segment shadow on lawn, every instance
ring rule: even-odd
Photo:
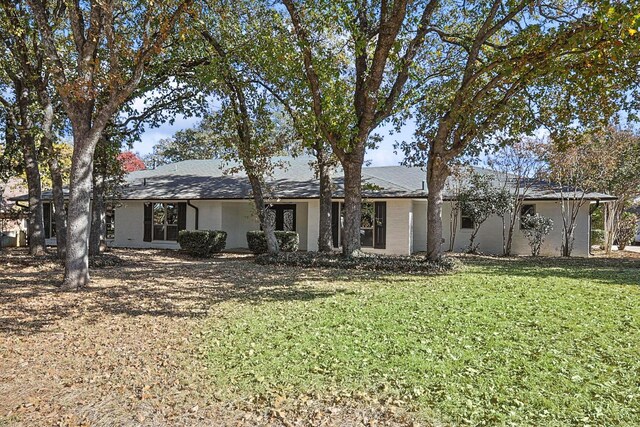
[[[46,271],[25,271],[22,266],[0,273],[0,333],[31,334],[54,326],[57,321],[81,317],[92,323],[110,315],[141,316],[159,316],[179,318],[204,317],[219,305],[231,301],[240,301],[251,304],[258,304],[272,301],[305,301],[333,296],[348,291],[330,286],[317,286],[317,282],[326,282],[340,279],[345,273],[333,272],[322,272],[281,267],[265,267],[254,264],[250,257],[226,257],[201,260],[171,256],[166,253],[149,251],[123,251],[125,265],[92,270],[92,282],[88,288],[76,293],[63,293],[55,286],[62,278],[60,266]]]
[[[463,260],[466,265],[479,267],[483,269],[483,274],[499,276],[514,276],[543,278],[564,278],[579,279],[599,282],[604,284],[640,286],[640,259],[600,258],[524,258],[471,257]]]

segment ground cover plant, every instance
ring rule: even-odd
[[[0,425],[235,425],[314,425],[500,425],[639,425],[638,398],[640,259],[516,259],[464,256],[464,268],[455,274],[431,276],[255,264],[251,255],[228,254],[201,260],[172,251],[113,250],[119,262],[94,270],[90,287],[78,293],[60,293],[54,285],[62,280],[62,267],[56,259],[43,262],[19,252],[0,253],[0,411]]]
[[[462,266],[453,257],[444,257],[439,260],[431,261],[420,255],[410,256],[397,256],[370,254],[364,253],[357,257],[346,258],[337,253],[301,252],[292,253],[262,254],[255,259],[257,263],[263,265],[274,265],[313,268],[332,268],[364,271],[395,272],[433,274],[440,274],[451,273]]]

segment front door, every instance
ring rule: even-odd
[[[296,204],[277,204],[275,205],[271,205],[268,212],[269,218],[271,221],[275,221],[275,231],[296,231]]]

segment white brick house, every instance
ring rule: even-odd
[[[247,248],[246,231],[259,229],[248,180],[243,173],[226,174],[224,165],[219,160],[191,160],[163,166],[153,170],[140,171],[129,174],[120,204],[115,210],[114,234],[110,244],[115,247],[152,248],[179,248],[176,238],[179,229],[214,229],[227,231],[227,249]],[[363,168],[363,222],[361,232],[363,250],[367,252],[406,255],[426,250],[427,210],[425,174],[420,168],[399,166]],[[317,247],[319,215],[319,186],[309,157],[281,158],[286,165],[275,170],[269,182],[272,209],[277,229],[295,230],[300,235],[300,250],[316,251]],[[553,219],[555,228],[546,239],[541,251],[542,255],[559,255],[561,248],[561,215],[559,195],[551,190],[537,190],[529,193],[524,203],[534,211]],[[588,256],[590,245],[590,205],[615,198],[602,194],[590,193],[585,196],[588,201],[580,210],[576,228],[573,255]],[[500,254],[502,249],[502,223],[500,218],[492,217],[483,224],[476,239],[480,252]],[[333,241],[336,248],[340,245],[343,192],[342,178],[338,172],[334,178],[333,216]],[[527,255],[530,251],[526,238],[518,228],[514,234],[513,253]],[[443,211],[444,248],[448,248],[451,203],[446,196]],[[459,251],[466,247],[470,231],[459,219],[455,250]]]

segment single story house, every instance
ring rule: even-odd
[[[215,229],[227,231],[227,249],[247,248],[246,231],[260,229],[252,199],[249,181],[243,172],[228,173],[229,167],[220,160],[189,160],[128,174],[119,204],[107,217],[109,245],[116,247],[178,249],[177,236],[179,230]],[[406,255],[426,250],[427,214],[427,194],[424,170],[418,167],[386,166],[382,167],[364,167],[363,172],[363,205],[361,242],[364,252]],[[319,183],[312,165],[313,157],[276,158],[281,165],[275,169],[268,180],[267,189],[271,211],[277,229],[299,232],[301,250],[316,251],[319,232]],[[542,255],[559,255],[561,250],[561,214],[560,193],[541,186],[528,192],[522,212],[539,213],[554,220],[554,229],[546,239],[541,250]],[[573,255],[588,256],[590,247],[590,211],[593,204],[615,199],[611,195],[588,193],[578,215]],[[498,254],[502,252],[502,219],[496,216],[488,219],[480,229],[476,240],[480,252]],[[340,248],[343,201],[343,179],[339,170],[335,172],[333,198],[333,244],[336,249]],[[460,213],[454,251],[463,251],[468,244],[472,225]],[[451,194],[445,194],[443,213],[443,249],[448,247],[451,205]],[[528,240],[518,228],[513,240],[513,254],[530,255]],[[45,205],[49,243],[55,244],[52,220],[51,203]],[[477,168],[482,174],[488,171]]]

